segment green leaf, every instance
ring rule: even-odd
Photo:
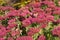
[[[7,26],[8,24],[8,20],[6,19],[7,20],[2,20],[2,25]]]
[[[37,33],[33,35],[34,40],[36,40],[38,38],[39,34]]]

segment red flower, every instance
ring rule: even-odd
[[[11,24],[7,26],[7,29],[9,29],[13,28],[17,26],[17,24]]]
[[[42,36],[39,36],[38,40],[46,40],[46,37],[44,35],[40,35]]]
[[[9,38],[6,40],[15,40],[11,37],[7,37]]]
[[[40,7],[41,3],[40,5],[40,2],[33,2],[28,5],[30,7],[36,8]],[[36,5],[37,5],[37,6],[36,7]]]
[[[25,19],[27,20],[22,21],[23,26],[26,27],[30,25],[31,23],[29,19]]]
[[[42,23],[40,27],[41,28],[45,28],[47,25],[47,23]]]
[[[11,31],[11,36],[13,36],[13,37],[20,34],[20,31],[18,30],[15,30]]]
[[[33,38],[29,36],[22,36],[20,37],[19,37],[15,40],[33,40]]]
[[[0,16],[0,20],[3,20],[4,19],[3,16]]]
[[[60,15],[60,11],[59,10],[55,10],[53,13],[53,14]]]
[[[40,28],[31,28],[29,29],[27,34],[30,36],[34,35],[34,34],[39,32],[40,30]]]
[[[32,36],[36,33],[28,32],[27,32],[27,33],[28,36]]]
[[[4,38],[0,38],[0,40],[6,40]]]
[[[8,18],[12,16],[16,17],[14,16],[20,16],[20,13],[16,10],[12,10],[14,11],[10,11],[6,14],[7,18]]]
[[[9,26],[10,24],[14,24],[16,22],[16,18],[9,20],[8,22]]]
[[[38,16],[37,19],[38,20],[37,23],[46,23],[47,21],[46,16],[45,18],[45,14],[42,14]]]
[[[13,27],[17,26],[16,19],[12,19],[8,21],[8,25],[9,24],[7,27],[7,29],[13,28]]]
[[[53,21],[54,21],[54,16],[50,15],[47,15],[46,18],[48,22]]]
[[[6,36],[7,32],[5,27],[2,25],[0,25],[0,37],[2,37]]]
[[[56,22],[59,23],[60,23],[60,19],[57,19]]]
[[[55,35],[59,36],[60,38],[60,26],[55,27],[52,31],[52,34]]]
[[[11,10],[11,11],[15,10],[15,9],[9,6],[3,6],[2,5],[1,10],[6,11],[7,10]]]

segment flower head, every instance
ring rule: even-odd
[[[39,36],[38,40],[46,40],[46,37],[44,35],[40,35],[42,36]]]
[[[52,34],[55,35],[60,36],[60,26],[55,27],[52,31]]]
[[[19,37],[15,40],[33,40],[33,38],[29,36],[21,36],[23,37]]]

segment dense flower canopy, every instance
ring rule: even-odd
[[[0,40],[60,40],[60,1],[54,0],[39,0],[41,1],[36,0],[34,1],[33,1],[29,3],[24,6],[19,8],[20,9],[15,9],[14,7],[8,6],[0,6]]]

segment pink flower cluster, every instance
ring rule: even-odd
[[[33,36],[34,34],[39,32],[40,30],[40,28],[31,28],[29,29],[27,34],[30,36]]]
[[[47,39],[48,40],[45,34],[44,33],[44,32],[45,31],[48,32],[45,30],[44,31],[43,30],[44,29],[46,29],[49,25],[48,25],[51,21],[53,26],[54,24],[55,27],[55,23],[58,24],[56,23],[60,24],[60,7],[59,6],[55,6],[57,5],[53,2],[55,1],[49,0],[42,0],[38,2],[32,2],[23,7],[21,7],[21,8],[17,10],[9,6],[0,6],[0,40],[34,40],[34,37],[33,37],[37,32],[38,34],[38,35],[36,39],[39,40],[46,40]],[[55,35],[60,36],[60,26],[55,28],[53,27],[53,28],[52,32],[51,32],[53,36]],[[42,33],[43,31],[42,35],[40,32],[42,28]],[[58,15],[58,17],[57,19],[55,15]],[[55,18],[56,18],[56,19],[55,20]],[[27,30],[27,31],[26,32],[26,30]],[[40,36],[39,37],[39,35],[40,35]]]
[[[21,36],[23,37],[19,37],[15,40],[33,40],[33,38],[29,36]]]
[[[60,37],[60,26],[55,27],[52,31],[52,34]]]
[[[38,40],[46,40],[46,37],[44,35],[40,35],[42,36],[39,36]]]

